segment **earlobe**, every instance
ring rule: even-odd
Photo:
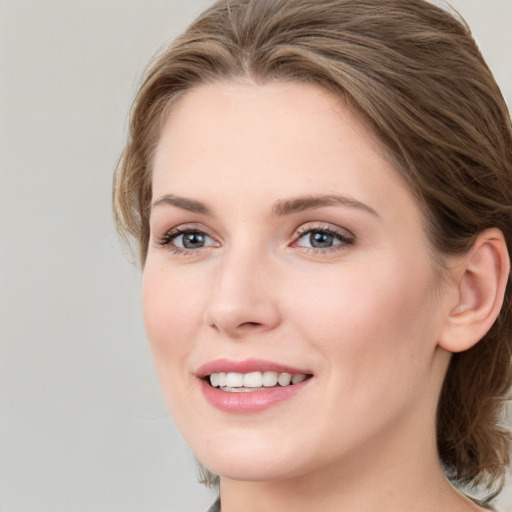
[[[438,343],[439,346],[450,352],[461,352],[470,348],[485,336],[495,321],[502,307],[506,285],[508,280],[510,269],[510,261],[504,237],[500,230],[493,228],[481,233],[467,253],[460,257],[454,276],[454,286],[456,286],[456,304],[451,305]]]

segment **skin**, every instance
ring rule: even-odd
[[[378,143],[358,117],[333,95],[313,85],[289,83],[218,83],[198,87],[177,101],[165,123],[154,159],[151,236],[143,280],[143,308],[145,324],[162,387],[175,422],[201,462],[221,477],[222,511],[392,511],[482,510],[453,489],[445,479],[437,456],[435,438],[435,408],[451,354],[438,345],[459,296],[450,279],[441,280],[432,263],[418,205],[387,160]],[[219,358],[237,360],[259,358],[306,369],[314,376],[295,396],[263,411],[240,414],[222,412],[205,402],[196,372],[204,363]],[[276,206],[298,197],[337,195],[351,200],[276,214]],[[170,232],[177,227],[204,232],[205,247],[183,248],[181,234]],[[310,232],[327,228],[335,232],[330,248],[312,248]],[[188,210],[190,204],[160,201],[165,195],[184,197],[205,205],[210,213]]]

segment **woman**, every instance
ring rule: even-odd
[[[318,510],[369,511],[474,511],[487,508],[451,485],[498,490],[509,459],[509,432],[499,425],[502,404],[510,384],[510,251],[512,240],[512,139],[510,117],[498,88],[464,23],[423,0],[219,0],[153,62],[143,81],[132,112],[129,139],[115,176],[114,207],[120,233],[136,237],[143,269],[143,308],[145,323],[163,390],[175,422],[212,480],[219,474],[222,511]]]

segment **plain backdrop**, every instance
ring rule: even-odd
[[[213,494],[196,483],[196,463],[172,423],[161,396],[142,325],[139,303],[140,274],[122,251],[113,228],[110,205],[112,172],[123,144],[129,107],[140,75],[150,55],[180,32],[210,1],[201,0],[0,0],[0,439],[0,512],[202,512],[212,502]],[[466,17],[508,101],[512,105],[512,0],[458,0],[451,3]],[[502,511],[512,510],[512,491],[508,486],[500,502]]]

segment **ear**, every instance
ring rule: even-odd
[[[504,237],[500,229],[492,228],[481,233],[477,238],[468,252],[457,258],[457,265],[451,270],[453,279],[452,284],[455,288],[454,298],[448,306],[448,313],[438,341],[439,346],[450,352],[459,352],[469,349],[482,339],[492,326],[501,310],[510,270],[510,261]]]

